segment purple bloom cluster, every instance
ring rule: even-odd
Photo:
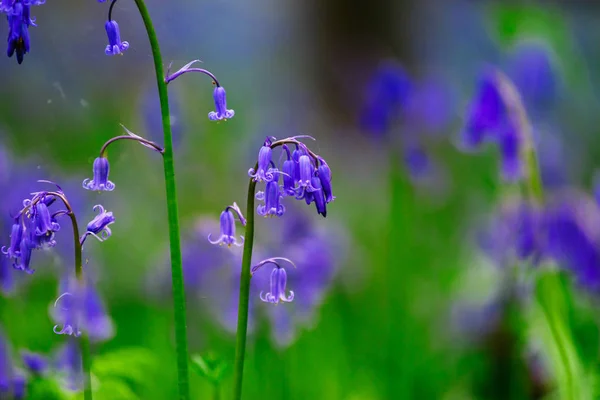
[[[30,50],[30,42],[28,30],[29,26],[36,26],[35,20],[31,18],[30,6],[45,4],[45,0],[0,0],[0,13],[6,14],[9,27],[7,54],[10,58],[16,53],[17,63],[22,64],[24,57]]]
[[[318,214],[326,218],[327,212],[326,206],[336,198],[332,193],[332,188],[331,184],[332,176],[330,168],[324,159],[310,151],[306,145],[293,138],[277,141],[273,138],[267,138],[259,151],[257,166],[248,170],[248,175],[256,182],[265,182],[265,190],[257,192],[256,198],[265,202],[257,207],[258,214],[264,216],[280,216],[284,214],[286,208],[281,204],[281,200],[284,196],[293,197],[298,200],[304,200],[308,206],[314,202]],[[272,159],[272,148],[281,145],[286,157],[279,170]],[[288,145],[294,145],[295,149],[292,153]],[[279,185],[280,176],[283,176],[282,185]]]
[[[582,287],[594,292],[600,291],[600,232],[597,228],[600,224],[600,207],[589,196],[579,193],[570,192],[555,198],[542,208],[537,208],[524,203],[512,202],[503,206],[486,231],[480,235],[480,245],[488,255],[502,265],[510,265],[516,261],[528,261],[535,265],[545,262],[552,262],[572,273],[577,283]]]
[[[26,379],[24,375],[16,371],[13,365],[8,344],[3,334],[0,331],[0,399],[11,399],[18,400],[25,399],[26,393]]]

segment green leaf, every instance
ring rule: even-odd
[[[197,373],[211,382],[217,385],[222,380],[228,367],[227,363],[216,355],[211,353],[205,356],[197,355],[192,355],[192,365]]]

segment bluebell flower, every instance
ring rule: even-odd
[[[505,181],[512,182],[518,181],[523,176],[523,170],[521,153],[522,145],[518,128],[509,120],[500,134],[499,139],[499,145],[501,153],[501,170],[502,176]]]
[[[30,6],[29,6],[17,1],[14,5],[11,12],[7,15],[9,26],[8,44],[7,53],[8,57],[12,57],[16,53],[17,60],[20,65],[23,61],[24,55],[30,51],[30,44],[28,28],[33,22],[30,17]]]
[[[62,335],[70,335],[78,337],[82,334],[79,326],[81,315],[81,296],[78,289],[75,295],[69,292],[65,292],[58,297],[54,304],[54,309],[57,310],[52,316],[59,322],[53,328],[54,333]]]
[[[80,336],[82,331],[86,332],[91,341],[96,342],[107,340],[114,336],[114,327],[112,321],[106,312],[104,304],[101,298],[92,283],[87,281],[84,285],[71,278],[66,277],[62,281],[59,289],[62,293],[58,298],[50,309],[50,313],[56,324],[53,331],[57,334],[62,334],[76,337]]]
[[[327,213],[326,208],[326,202],[325,193],[322,187],[322,181],[317,176],[313,176],[312,181],[312,185],[315,190],[309,198],[310,202],[314,201],[318,213],[324,217],[326,217]]]
[[[290,291],[289,297],[285,294],[287,281],[287,274],[284,268],[280,265],[278,261],[286,261],[295,267],[294,263],[289,259],[280,257],[275,257],[266,259],[260,262],[251,269],[253,275],[263,266],[269,264],[274,264],[275,266],[271,273],[270,282],[270,291],[263,295],[262,290],[259,296],[262,301],[277,304],[280,302],[291,302],[294,298],[294,292]]]
[[[319,190],[313,186],[313,177],[315,172],[315,168],[311,159],[309,155],[304,154],[299,157],[298,165],[299,163],[299,172],[298,187],[296,197],[298,199],[305,199],[309,205],[310,204],[312,192]]]
[[[281,202],[282,194],[278,182],[278,178],[279,172],[274,169],[273,173],[275,177],[272,181],[266,183],[265,192],[258,191],[255,198],[266,203],[257,207],[257,213],[262,216],[281,216],[285,213],[285,208]]]
[[[554,63],[555,56],[549,44],[539,40],[532,41],[528,40],[518,42],[510,54],[509,63],[507,70],[522,95],[525,102],[534,112],[544,109],[549,109],[553,100],[556,98],[559,74]]]
[[[297,175],[296,174],[298,170],[296,166],[296,163],[293,159],[289,149],[287,145],[283,145],[282,147],[286,154],[287,158],[283,163],[281,172],[283,177],[283,195],[294,196],[297,188],[295,187],[297,179]]]
[[[107,158],[103,157],[99,157],[94,160],[93,167],[93,177],[91,180],[88,178],[84,180],[82,184],[85,189],[97,191],[110,191],[114,190],[115,186],[112,182],[108,180],[110,166]]]
[[[577,283],[582,287],[595,292],[600,291],[600,249],[598,242],[597,228],[600,223],[600,214],[596,205],[587,196],[576,193],[570,193],[566,199],[561,199],[550,205],[544,215],[544,224],[547,236],[545,248],[545,253],[562,267],[573,274]]]
[[[53,221],[48,207],[44,201],[39,201],[35,206],[35,211],[33,215],[33,218],[35,222],[35,234],[38,236],[47,236],[52,234],[60,229],[60,225],[55,221]],[[50,196],[45,196],[45,199],[49,197]]]
[[[76,391],[81,390],[83,380],[81,355],[78,342],[75,338],[68,338],[66,343],[56,354],[54,358],[57,371],[60,372],[61,377],[63,378],[61,384],[67,389],[71,391]]]
[[[220,227],[221,233],[218,239],[214,241],[211,240],[211,234],[208,235],[208,241],[212,244],[225,244],[229,247],[232,245],[241,246],[245,240],[242,236],[239,243],[235,237],[235,217],[233,213],[234,211],[244,226],[245,224],[245,220],[239,208],[235,202],[232,206],[227,206],[220,216]]]
[[[34,270],[30,269],[30,265],[33,247],[34,246],[28,237],[24,237],[20,244],[20,255],[18,259],[16,259],[13,265],[15,269],[21,270],[29,274],[33,274]]]
[[[226,96],[225,89],[221,86],[216,86],[214,90],[213,94],[215,105],[215,111],[208,112],[208,118],[212,121],[222,120],[226,120],[232,118],[235,114],[234,110],[230,109],[227,109]]]
[[[479,147],[487,136],[494,133],[499,128],[505,117],[505,108],[499,91],[496,82],[495,72],[487,69],[480,79],[476,95],[470,103],[465,122],[465,127],[462,133],[461,145],[467,150],[475,149]]]
[[[407,99],[412,89],[412,83],[404,69],[398,65],[387,63],[380,66],[375,72],[367,87],[365,102],[360,113],[360,126],[375,135],[382,135],[386,133],[394,117],[399,114]]]
[[[12,226],[10,238],[10,243],[9,247],[3,246],[1,250],[3,254],[7,255],[10,258],[18,258],[20,255],[20,246],[23,236],[23,231],[24,229],[22,224],[19,219],[16,219]]]
[[[115,55],[120,54],[129,48],[129,43],[126,41],[121,41],[119,27],[117,22],[113,20],[110,20],[105,23],[105,27],[108,38],[109,43],[106,47],[105,52],[106,55]]]
[[[335,198],[332,193],[332,188],[331,184],[332,176],[331,170],[326,162],[323,158],[319,157],[319,166],[316,173],[320,181],[320,185],[323,191],[325,198],[326,203],[332,202]]]
[[[26,397],[27,382],[26,377],[20,374],[15,374],[12,384],[13,384],[13,396],[14,400],[24,400]]]
[[[115,222],[115,218],[112,212],[106,211],[102,205],[94,205],[93,210],[98,212],[97,216],[88,223],[86,231],[84,235],[80,239],[80,243],[83,244],[88,236],[91,235],[97,238],[98,240],[103,241],[109,238],[112,233],[109,225]]]
[[[23,361],[24,366],[32,373],[36,375],[41,375],[45,373],[48,369],[48,360],[43,356],[37,353],[32,352],[28,351],[21,351],[21,357]]]
[[[273,171],[271,167],[272,159],[272,150],[269,144],[264,144],[259,151],[258,160],[258,166],[256,171],[252,167],[248,172],[249,177],[253,178],[257,182],[263,181],[268,182],[272,181],[274,177]]]

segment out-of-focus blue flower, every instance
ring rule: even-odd
[[[54,328],[54,332],[58,334],[70,335],[76,337],[80,336],[82,331],[86,332],[91,341],[102,341],[110,339],[114,334],[114,329],[112,321],[107,314],[103,303],[94,286],[90,282],[86,282],[84,286],[71,278],[65,278],[61,284],[61,294],[51,308],[50,312],[57,325]]]
[[[212,244],[226,244],[229,248],[232,244],[239,247],[243,244],[244,238],[242,237],[239,243],[235,237],[235,218],[234,211],[244,226],[245,224],[245,220],[239,208],[235,202],[232,206],[227,206],[220,216],[220,227],[221,233],[218,239],[214,241],[211,240],[211,234],[208,235],[208,241]]]
[[[11,384],[13,377],[12,363],[10,357],[8,344],[4,335],[0,331],[0,395],[5,396],[10,396]]]
[[[522,165],[521,150],[522,146],[521,139],[519,135],[518,129],[513,122],[509,120],[506,124],[499,137],[499,145],[501,152],[501,173],[504,180],[510,182],[516,182],[523,176]]]
[[[21,351],[21,357],[23,361],[24,366],[32,373],[36,375],[40,375],[44,374],[47,370],[49,366],[48,361],[45,357],[37,353],[32,352],[28,351]]]
[[[527,40],[518,42],[515,46],[509,58],[509,63],[507,70],[512,79],[522,95],[526,105],[531,108],[534,112],[540,109],[549,108],[557,93],[557,80],[558,76],[554,62],[554,57],[549,45],[541,40]]]
[[[215,105],[215,111],[208,112],[208,117],[211,121],[226,120],[232,118],[235,114],[234,110],[230,109],[227,109],[226,96],[225,89],[221,86],[216,86],[214,90],[213,94]]]
[[[90,181],[89,177],[85,179],[82,184],[85,189],[96,191],[110,191],[114,190],[115,186],[112,182],[108,180],[110,166],[107,158],[103,157],[99,157],[94,160],[93,167],[93,177]]]
[[[274,177],[273,171],[271,167],[272,159],[271,161],[272,154],[272,150],[269,144],[265,143],[259,151],[258,160],[258,167],[256,171],[253,167],[248,171],[248,175],[252,178],[257,182],[263,181],[268,182],[272,181]]]
[[[503,203],[493,216],[486,227],[478,232],[478,240],[480,248],[499,266],[504,267],[512,266],[515,262],[529,260],[536,265],[544,255],[544,236],[542,218],[543,211],[521,201],[508,200]]]
[[[20,2],[16,2],[12,7],[12,10],[8,13],[7,17],[9,25],[8,45],[7,52],[8,57],[12,57],[16,52],[16,57],[19,64],[23,63],[24,55],[30,51],[30,44],[28,28],[31,24],[35,26],[30,16],[30,6]]]
[[[93,210],[98,212],[97,216],[88,223],[87,228],[85,234],[81,237],[80,242],[82,246],[88,236],[91,235],[97,238],[98,240],[103,241],[109,238],[112,233],[109,225],[115,222],[115,218],[112,212],[106,211],[102,205],[95,205]]]
[[[398,65],[390,63],[384,63],[376,70],[367,86],[365,100],[364,104],[360,113],[360,124],[362,128],[375,135],[384,135],[387,131],[394,117],[399,115],[411,91],[412,87],[411,81],[403,68]]]
[[[105,52],[106,55],[116,55],[120,54],[129,48],[129,43],[126,41],[121,41],[119,27],[117,22],[113,20],[110,20],[105,23],[105,27],[108,38],[109,43],[106,47]]]
[[[600,226],[600,213],[595,203],[585,195],[571,192],[566,199],[562,199],[549,206],[544,216],[544,222],[546,231],[547,241],[545,248],[547,255],[557,262],[560,266],[573,273],[578,284],[587,289],[597,292],[600,288],[600,250],[598,232],[598,226]]]
[[[264,202],[264,204],[257,207],[257,213],[262,216],[282,216],[285,211],[285,207],[281,204],[282,194],[278,182],[279,171],[273,170],[274,179],[267,183],[264,192],[260,191],[256,193],[256,199]]]
[[[412,135],[429,134],[433,134],[444,132],[454,117],[456,100],[456,95],[448,80],[443,80],[437,77],[427,77],[426,79],[418,83],[407,98],[403,113],[405,130]]]
[[[56,369],[59,373],[62,380],[63,387],[71,391],[75,391],[80,390],[83,382],[82,367],[82,361],[77,339],[73,338],[68,338],[66,343],[56,354],[54,358],[54,364]]]
[[[491,70],[486,70],[482,75],[478,84],[477,92],[471,102],[468,109],[465,123],[465,127],[462,133],[461,144],[465,150],[472,150],[478,148],[489,135],[494,135],[504,120],[505,116],[505,107],[498,89],[495,76],[495,72]]]

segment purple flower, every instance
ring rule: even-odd
[[[263,181],[268,182],[272,181],[274,178],[273,170],[270,166],[272,162],[272,150],[269,144],[265,143],[259,151],[258,160],[258,168],[255,172],[254,168],[252,168],[248,171],[248,175],[252,178],[257,182]]]
[[[114,190],[115,186],[112,182],[108,180],[110,166],[107,158],[103,157],[99,157],[94,160],[93,167],[93,179],[85,179],[82,184],[85,189],[97,191],[110,191]]]
[[[547,255],[556,261],[560,266],[573,273],[578,284],[587,289],[597,292],[600,288],[600,249],[598,242],[597,228],[600,224],[600,214],[596,205],[587,196],[571,193],[568,198],[557,201],[557,205],[550,205],[544,215],[544,222],[547,238],[545,249]]]
[[[23,224],[17,218],[12,226],[10,238],[11,239],[9,247],[3,246],[1,250],[3,254],[7,255],[10,258],[18,258],[20,255],[20,246],[23,236]]]
[[[50,212],[46,204],[43,200],[38,202],[35,206],[35,212],[33,215],[33,219],[35,222],[35,236],[48,236],[52,234],[60,229],[60,225],[55,221],[53,221]]]
[[[67,343],[57,352],[55,359],[56,369],[63,375],[65,380],[63,384],[68,390],[75,391],[81,390],[83,380],[82,369],[82,363],[81,356],[77,340],[74,338],[68,338]]]
[[[323,189],[322,191],[321,180],[317,176],[313,176],[312,181],[312,185],[315,189],[315,190],[310,197],[310,202],[314,201],[318,213],[324,217],[326,217],[327,213],[326,208],[326,202],[325,193]]]
[[[109,43],[106,47],[105,52],[106,55],[116,55],[121,53],[128,49],[129,45],[128,41],[121,41],[119,27],[116,21],[110,20],[105,23],[105,27],[108,38]]]
[[[33,274],[34,270],[30,269],[30,265],[33,246],[34,246],[28,237],[22,239],[20,246],[20,254],[19,258],[14,261],[13,267],[16,269],[21,270],[29,274]]]
[[[266,183],[265,192],[258,192],[255,198],[266,203],[257,207],[257,213],[262,216],[282,216],[285,211],[285,207],[281,203],[282,194],[278,182],[278,178],[279,172],[273,170],[273,173],[276,177],[271,181]]]
[[[16,53],[16,57],[19,64],[23,62],[24,55],[30,51],[30,44],[28,31],[28,27],[34,24],[30,17],[30,6],[29,6],[17,1],[12,8],[12,12],[7,15],[9,26],[8,44],[7,53],[8,57],[12,57]]]
[[[87,236],[91,235],[95,237],[100,241],[104,241],[110,237],[112,233],[109,225],[115,222],[115,218],[112,212],[106,211],[102,205],[94,205],[93,210],[98,212],[97,216],[88,223],[86,233],[81,237],[80,242],[83,245]]]
[[[331,202],[336,198],[332,194],[332,189],[331,184],[332,176],[331,171],[328,165],[323,158],[319,157],[319,166],[317,169],[317,176],[320,181],[320,185],[323,191],[325,198],[326,204]]]
[[[288,158],[282,164],[283,186],[283,194],[286,195],[291,196],[295,195],[296,189],[295,185],[298,178],[296,174],[297,170],[296,163],[293,159],[289,149],[287,145],[283,145],[282,147],[286,154]]]
[[[296,199],[305,199],[307,204],[310,204],[312,197],[312,192],[319,190],[313,186],[313,178],[315,170],[312,162],[310,156],[304,154],[299,157],[299,172],[298,187],[296,197]]]
[[[382,135],[386,133],[393,118],[400,113],[401,109],[405,103],[412,88],[412,84],[404,69],[397,65],[387,63],[380,66],[375,72],[373,77],[369,83],[367,88],[366,99],[360,114],[360,125],[371,133],[377,135]]]
[[[499,142],[501,153],[501,165],[502,176],[505,181],[512,182],[516,182],[521,178],[523,173],[522,168],[521,153],[521,141],[518,129],[509,119],[506,123],[499,138]]]
[[[227,206],[220,216],[220,227],[221,233],[218,239],[214,241],[211,240],[211,234],[208,235],[208,241],[212,244],[226,244],[229,248],[232,244],[239,247],[243,244],[244,238],[242,237],[239,243],[235,237],[235,218],[233,212],[235,212],[244,226],[246,221],[236,203],[231,206]]]
[[[226,97],[226,93],[224,88],[220,86],[216,86],[213,93],[216,111],[212,111],[208,113],[208,117],[211,121],[224,120],[230,119],[234,116],[235,112],[231,109],[227,109]]]
[[[87,333],[91,341],[97,342],[109,339],[114,335],[113,323],[107,314],[103,303],[99,295],[94,287],[90,282],[83,285],[73,279],[65,278],[62,283],[60,289],[62,293],[55,302],[51,310],[52,317],[57,324],[54,328],[54,333],[59,334],[70,335],[76,337],[80,336],[83,330]]]
[[[294,298],[294,292],[290,291],[289,297],[285,295],[287,279],[287,274],[284,268],[279,265],[278,261],[285,261],[294,266],[293,262],[288,259],[280,257],[274,257],[262,261],[252,268],[252,274],[254,274],[263,266],[267,264],[274,264],[275,266],[271,274],[270,281],[270,292],[267,292],[264,296],[262,290],[259,296],[262,301],[277,304],[280,302],[291,302]]]
[[[41,375],[45,373],[48,368],[48,360],[43,356],[37,353],[26,351],[21,351],[21,357],[26,368],[32,373],[36,375]]]
[[[10,395],[11,385],[12,380],[13,376],[12,364],[9,352],[9,348],[8,344],[4,335],[0,331],[0,398],[2,398],[6,395]]]
[[[505,115],[505,109],[496,82],[494,71],[487,70],[481,77],[478,86],[477,92],[470,105],[466,119],[466,125],[462,133],[462,138],[461,142],[466,151],[478,148],[482,143],[487,135],[494,134],[504,119]]]

